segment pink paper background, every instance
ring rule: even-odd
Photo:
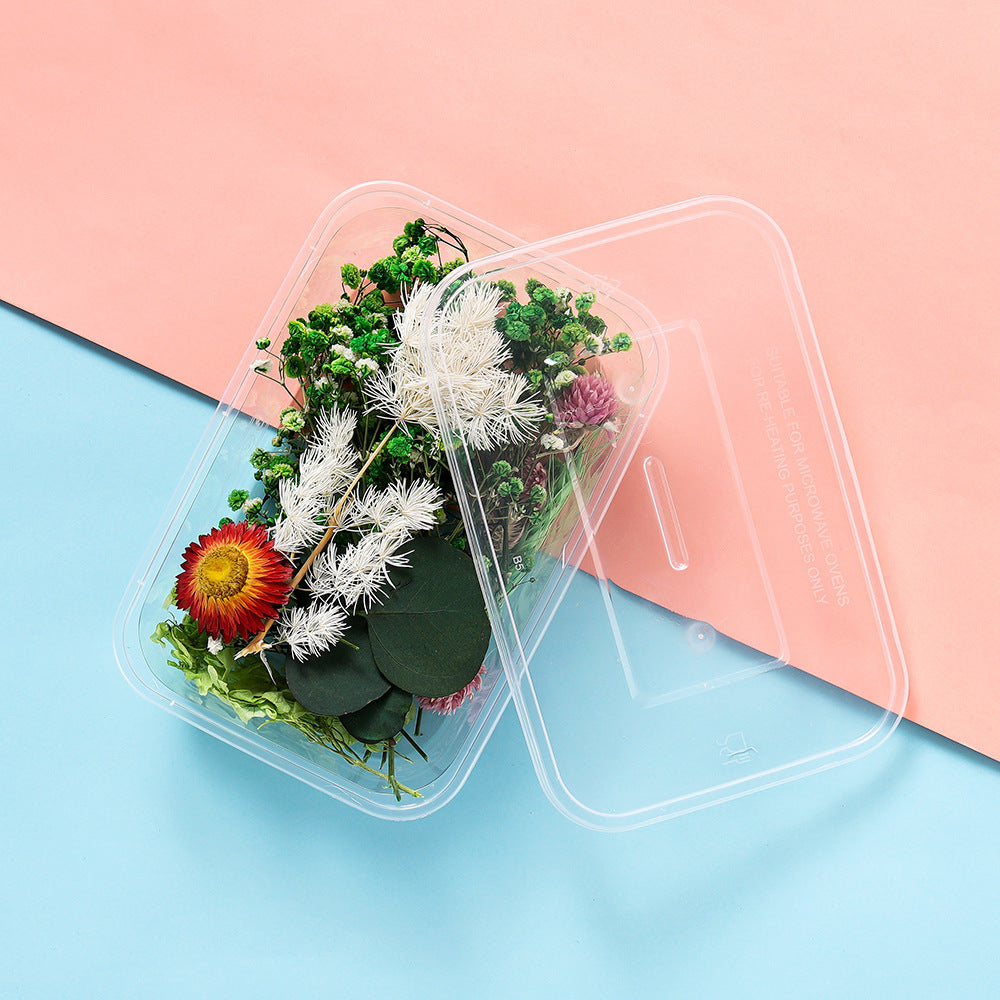
[[[1000,488],[1000,355],[995,344],[1000,297],[996,164],[1000,161],[1000,6],[992,2],[877,4],[848,0],[643,3],[459,5],[264,3],[43,2],[8,10],[0,42],[3,109],[0,130],[0,297],[208,393],[219,393],[315,218],[332,195],[360,181],[388,176],[414,183],[530,240],[701,194],[733,194],[759,205],[779,222],[792,245],[853,453],[912,676],[910,718],[999,758],[996,583],[1000,538],[992,511]]]

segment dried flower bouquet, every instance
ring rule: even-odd
[[[530,278],[521,292],[507,281],[454,282],[445,304],[432,316],[430,302],[436,287],[469,258],[461,239],[445,228],[419,219],[407,224],[387,255],[364,268],[342,266],[343,295],[292,321],[280,344],[260,339],[257,375],[277,382],[287,394],[270,448],[257,448],[249,457],[254,482],[234,488],[227,499],[232,514],[187,546],[170,602],[178,613],[157,626],[153,639],[171,649],[171,661],[205,695],[225,702],[243,723],[285,723],[355,766],[377,774],[397,797],[420,794],[397,777],[397,757],[418,753],[422,712],[451,714],[479,692],[491,630],[446,454],[459,436],[481,463],[480,502],[498,560],[492,575],[508,588],[529,572],[571,490],[569,462],[591,462],[617,434],[618,398],[594,359],[632,346],[626,333],[610,337],[589,293],[577,296]],[[439,423],[442,409],[450,414],[448,428]]]

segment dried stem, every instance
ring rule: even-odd
[[[339,516],[345,504],[371,465],[386,445],[399,426],[405,421],[406,413],[397,419],[375,447],[362,467],[345,491],[330,515],[328,528],[308,557],[293,577],[290,584],[290,591],[294,592],[318,556],[328,544],[336,532],[339,522]],[[275,620],[270,620],[264,627],[251,641],[246,647],[236,654],[236,659],[260,652],[267,648],[264,641]]]

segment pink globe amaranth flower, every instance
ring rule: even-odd
[[[566,427],[599,426],[613,418],[618,408],[618,402],[612,385],[605,377],[595,374],[579,375],[562,393],[555,401],[555,416],[558,425]]]
[[[479,671],[472,681],[459,691],[447,696],[435,698],[416,697],[416,702],[420,708],[443,715],[450,715],[456,711],[482,687],[485,664]]]

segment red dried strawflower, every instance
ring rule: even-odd
[[[177,578],[177,606],[189,612],[201,630],[231,643],[238,635],[248,639],[260,629],[264,621],[274,619],[289,597],[292,567],[288,560],[275,550],[264,526],[241,523],[228,523],[201,536],[184,551],[181,574]]]

